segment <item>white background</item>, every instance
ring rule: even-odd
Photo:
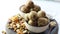
[[[23,4],[25,4],[26,0],[0,0],[0,34],[2,34],[1,31],[4,30],[5,30],[5,26],[7,22],[8,19],[14,15],[18,14],[19,12],[21,14],[19,10],[19,7]],[[46,1],[42,1],[36,0],[35,1],[33,0],[34,3],[42,7],[40,8],[45,11],[47,13],[53,16],[53,19],[54,17],[57,21],[59,25],[59,32],[58,33],[60,34],[60,22],[59,24],[60,20],[60,3],[58,2],[54,2],[48,1],[50,2]]]

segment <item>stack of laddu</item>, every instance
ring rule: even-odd
[[[25,19],[27,22],[29,24],[33,26],[44,26],[48,24],[49,22],[49,21],[48,17],[47,17],[45,12],[41,10],[41,7],[37,5],[35,5],[32,1],[28,1],[28,2],[20,7],[20,12],[21,10],[24,14],[25,12]]]

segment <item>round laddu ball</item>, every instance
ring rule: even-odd
[[[49,23],[49,19],[43,18],[39,18],[38,21],[38,26],[44,26],[48,24]]]
[[[28,23],[29,24],[33,26],[36,26],[36,22],[35,22],[31,20],[29,20]]]
[[[34,8],[32,8],[32,11],[36,11],[37,12],[41,10],[40,6],[34,5]]]
[[[31,19],[30,21],[29,19],[28,24],[33,25],[33,21]]]
[[[24,15],[26,16],[24,17],[26,21],[29,21],[28,15],[30,14],[28,13]]]
[[[38,13],[38,17],[46,17],[46,13],[43,11],[39,11]]]
[[[31,1],[27,1],[25,5],[31,8],[35,7],[34,6],[34,3]]]
[[[31,11],[29,15],[29,19],[34,21],[35,20],[39,17],[37,17],[37,12],[33,11]]]
[[[23,4],[20,8],[20,10],[24,13],[29,13],[30,12],[30,8],[24,5]]]

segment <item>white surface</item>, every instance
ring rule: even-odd
[[[20,13],[19,9],[20,5],[24,4],[26,1],[27,0],[0,0],[0,34],[2,34],[1,31],[4,30],[5,30],[5,26],[7,22],[8,18],[18,13]],[[59,32],[58,33],[60,34],[60,22],[59,24],[60,20],[60,3],[54,2],[42,1],[37,0],[35,1],[34,2],[34,3],[41,6],[42,10],[43,10],[47,13],[53,16],[57,21],[59,25]]]

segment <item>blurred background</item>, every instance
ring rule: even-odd
[[[48,0],[51,1],[60,1],[60,0]]]
[[[60,1],[60,0],[52,0],[55,1]]]

